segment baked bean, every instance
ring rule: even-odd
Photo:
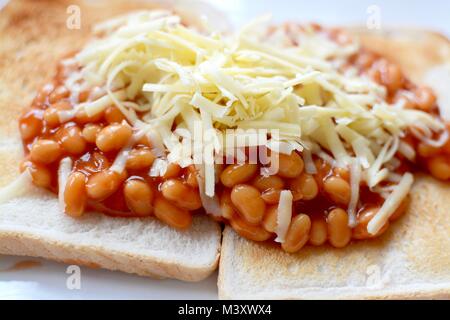
[[[182,169],[181,168],[178,164],[174,163],[169,163],[169,164],[165,173],[163,176],[163,179],[167,179],[176,178],[180,175]]]
[[[284,187],[284,181],[279,176],[273,175],[271,176],[259,176],[255,178],[252,182],[253,186],[260,190],[261,192],[265,191],[269,189],[275,189],[282,190]]]
[[[348,34],[341,29],[339,28],[333,28],[333,29],[329,31],[329,33],[330,39],[331,39],[340,45],[347,45],[352,43],[352,39],[349,34]]]
[[[405,92],[401,90],[399,90],[396,94],[394,99],[394,103],[398,103],[399,101],[403,101],[403,108],[406,109],[416,109],[417,106],[416,105],[415,101],[413,101],[408,94],[405,94]]]
[[[64,150],[70,154],[76,155],[81,154],[85,151],[86,147],[86,142],[83,137],[82,133],[79,127],[75,126],[67,127],[58,130],[57,137],[59,139],[61,146]]]
[[[103,116],[103,112],[101,112],[91,116],[88,116],[84,108],[82,108],[78,110],[75,117],[75,121],[79,124],[83,124],[99,122],[102,118]]]
[[[143,135],[145,136],[140,137],[140,138],[137,142],[138,145],[143,145],[149,147],[151,147],[152,146],[147,136]]]
[[[449,157],[443,156],[435,156],[437,157],[430,158],[427,162],[427,166],[431,174],[436,178],[442,180],[446,180],[450,179],[450,159],[447,158]]]
[[[417,108],[422,110],[425,111],[431,111],[431,110],[434,106],[436,102],[436,97],[432,90],[430,88],[426,87],[420,87],[422,88],[418,88],[413,91],[415,96],[415,102],[417,106]]]
[[[43,127],[42,121],[40,118],[40,112],[36,110],[30,110],[24,114],[21,118],[19,122],[19,129],[23,140],[30,140],[40,134]]]
[[[284,178],[294,178],[300,175],[304,168],[304,163],[300,155],[296,152],[292,152],[290,155],[282,154],[274,155],[278,157],[278,175]]]
[[[355,62],[357,66],[358,66],[363,69],[367,69],[372,66],[376,59],[376,57],[373,53],[369,52],[363,52],[359,54],[358,55]]]
[[[387,87],[390,92],[394,92],[401,88],[403,84],[404,80],[403,75],[398,65],[390,63],[387,67],[387,68],[382,76],[382,80],[384,85]]]
[[[278,206],[271,206],[267,208],[264,218],[262,222],[262,227],[269,232],[274,233],[276,232],[277,224],[278,210]]]
[[[358,213],[357,220],[357,225],[353,228],[352,232],[352,236],[354,239],[363,240],[373,238],[379,236],[387,230],[389,226],[389,222],[386,222],[377,234],[373,235],[368,232],[367,227],[368,224],[380,209],[379,207],[370,207]]]
[[[302,173],[300,176],[294,179],[289,181],[289,187],[293,195],[293,200],[296,201],[303,199],[306,200],[311,200],[315,198],[318,194],[319,190],[317,183],[313,176],[305,173]]]
[[[152,204],[153,198],[153,192],[150,186],[146,182],[138,180],[128,180],[124,186],[124,194],[126,203],[128,208],[135,214],[141,216],[147,216],[151,214],[153,210]]]
[[[155,159],[156,158],[148,148],[137,148],[139,149],[135,149],[131,150],[128,156],[126,163],[126,168],[132,170],[140,170],[149,168],[153,163]]]
[[[101,200],[105,199],[110,196],[118,190],[121,184],[124,179],[124,176],[114,171],[109,170],[105,170],[92,174],[89,178],[86,187],[89,198],[96,200]]]
[[[304,214],[299,214],[293,218],[290,225],[284,241],[281,246],[283,250],[289,253],[294,253],[300,250],[307,242],[309,238],[309,234],[311,227],[311,221],[308,215]]]
[[[78,102],[83,103],[81,102],[86,102],[89,98],[90,94],[90,91],[86,90],[82,91],[78,94]]]
[[[157,197],[154,202],[154,213],[157,218],[162,221],[173,227],[180,229],[186,229],[191,225],[192,221],[192,217],[189,211],[180,208],[176,206],[169,201],[161,197]]]
[[[226,167],[220,175],[220,179],[223,185],[230,188],[234,187],[236,185],[244,183],[248,181],[253,178],[257,171],[259,167],[255,164],[240,164],[238,165],[230,165]]]
[[[33,106],[37,106],[40,107],[46,103],[49,95],[54,89],[54,85],[53,83],[45,85],[42,89],[40,89],[38,93],[34,99],[32,103]]]
[[[419,155],[425,158],[427,158],[432,157],[437,155],[441,152],[440,148],[438,148],[434,147],[422,142],[420,142],[417,147],[417,151]]]
[[[350,179],[350,173],[348,169],[346,168],[339,167],[335,167],[334,169],[333,167],[333,173],[337,176],[347,181],[351,180]]]
[[[81,171],[88,175],[105,170],[110,167],[110,163],[106,156],[99,152],[91,152],[93,153],[88,153],[88,157],[82,157],[75,162],[75,166],[76,170]]]
[[[309,243],[315,246],[319,246],[324,244],[326,242],[327,238],[327,225],[326,220],[322,217],[316,217],[312,219],[311,223],[311,227],[309,239]]]
[[[99,133],[102,128],[101,125],[93,124],[87,124],[83,129],[82,131],[82,135],[85,140],[89,143],[95,143],[96,141],[97,134]]]
[[[47,126],[52,128],[56,127],[60,124],[60,120],[58,114],[59,110],[53,107],[49,107],[51,108],[46,109],[44,113],[44,119],[46,123]]]
[[[70,94],[70,92],[66,87],[62,86],[58,86],[49,96],[49,101],[52,105],[53,104],[65,98],[68,98]]]
[[[348,225],[349,222],[348,215],[343,209],[337,208],[329,212],[327,219],[327,229],[328,239],[331,245],[337,248],[341,248],[346,246],[349,242],[353,233]]]
[[[222,193],[220,198],[220,202],[222,215],[225,218],[229,220],[232,219],[235,213],[235,210],[232,203],[231,196],[231,190],[227,189],[225,189]]]
[[[282,190],[278,189],[268,189],[261,194],[261,198],[265,201],[264,202],[271,205],[279,203],[280,195]]]
[[[266,206],[264,201],[261,197],[259,190],[249,185],[241,184],[233,187],[231,194],[231,198],[232,202],[241,214],[245,220],[251,224],[260,224],[264,216]]]
[[[125,116],[122,113],[118,108],[114,106],[110,106],[105,110],[105,114],[104,116],[106,121],[111,124],[114,123],[120,123],[124,120],[126,120]]]
[[[58,143],[52,140],[44,139],[40,139],[33,144],[30,151],[30,157],[33,161],[38,162],[44,164],[48,164],[54,162],[59,159],[62,154],[62,150]]]
[[[323,179],[329,175],[331,168],[330,164],[319,158],[314,161],[316,167],[318,172],[317,173],[314,177],[316,178],[316,182],[320,185],[319,186],[323,184]]]
[[[368,70],[368,74],[371,79],[379,84],[382,84],[381,73],[380,69],[376,66],[380,63],[378,62],[374,64],[373,64],[371,68]]]
[[[124,147],[130,139],[132,135],[132,130],[129,125],[121,124],[112,124],[102,129],[97,135],[96,140],[96,144],[99,149],[104,152],[117,151]]]
[[[238,216],[236,216],[230,220],[230,224],[233,229],[241,236],[250,240],[260,242],[265,241],[271,238],[272,234],[264,229],[262,227],[250,224],[243,219]]]
[[[162,194],[167,200],[171,201],[177,205],[177,206],[191,211],[196,210],[202,207],[200,196],[197,190],[189,187],[179,180],[175,179],[170,179],[161,184],[160,190]]]
[[[86,204],[87,199],[86,190],[86,176],[80,172],[73,172],[68,177],[64,192],[65,213],[73,217],[80,217],[84,212]]]
[[[373,66],[371,75],[374,80],[383,85],[387,88],[390,93],[394,93],[402,87],[404,82],[404,77],[399,66],[393,63],[390,63],[385,60],[381,60],[376,63]]]
[[[49,127],[53,128],[59,125],[60,123],[59,114],[58,116],[59,111],[68,110],[72,109],[71,108],[71,104],[69,102],[65,101],[61,101],[56,103],[44,111],[44,119],[46,123]]]
[[[225,165],[223,164],[214,164],[215,172],[215,181],[220,181],[220,177],[223,171],[224,171]]]
[[[335,176],[331,176],[324,181],[324,190],[332,200],[338,204],[348,205],[351,195],[351,188],[349,183],[343,179]]]
[[[43,166],[30,161],[25,161],[21,166],[21,170],[23,171],[26,169],[28,169],[32,178],[33,183],[37,186],[40,187],[45,188],[49,188],[51,185],[52,180],[52,176],[50,170]]]
[[[192,165],[187,168],[187,172],[185,178],[186,184],[193,188],[198,188],[198,178],[197,180],[198,173],[195,167],[195,166]]]
[[[389,220],[390,221],[392,222],[397,220],[403,216],[407,209],[409,205],[410,201],[410,195],[407,195],[407,196],[402,202],[400,205],[390,217]]]

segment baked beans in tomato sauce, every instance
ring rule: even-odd
[[[81,109],[70,122],[60,123],[57,111],[74,109],[74,100],[81,102],[88,100],[92,92],[84,91],[78,93],[70,92],[64,85],[65,77],[73,71],[61,63],[53,81],[42,88],[33,101],[30,109],[26,110],[20,118],[19,125],[26,156],[20,166],[22,171],[28,168],[34,183],[38,186],[57,193],[59,189],[57,175],[59,162],[66,157],[71,157],[74,166],[65,186],[64,197],[67,214],[77,218],[90,209],[115,217],[142,217],[153,216],[173,227],[181,229],[189,228],[193,215],[203,211],[195,166],[183,168],[176,164],[170,164],[164,176],[156,178],[147,175],[156,157],[152,152],[152,146],[146,138],[142,138],[129,153],[125,171],[121,174],[111,170],[111,166],[118,153],[127,143],[132,135],[132,130],[119,109],[112,105],[102,112],[90,117]],[[349,169],[333,167],[319,158],[314,158],[317,174],[306,174],[302,153],[295,152],[290,155],[280,155],[280,165],[277,174],[269,177],[260,176],[260,165],[254,164],[226,165],[223,169],[216,187],[222,211],[221,221],[228,223],[242,236],[255,241],[266,241],[275,239],[277,208],[281,190],[291,190],[294,202],[292,220],[281,248],[288,252],[296,252],[307,244],[318,246],[328,243],[337,248],[344,247],[354,240],[362,240],[377,237],[387,230],[391,222],[400,218],[407,208],[409,197],[405,200],[378,234],[372,235],[367,232],[367,224],[384,202],[383,198],[364,185],[360,185],[360,204],[357,209],[357,226],[350,229],[347,211],[351,194]],[[416,109],[439,115],[435,96],[429,88],[415,86],[404,75],[398,65],[370,51],[363,49],[349,59],[348,64],[385,87],[388,93],[388,102],[393,103],[403,99],[406,108]],[[424,170],[440,180],[450,180],[450,141],[440,148],[433,147],[418,141],[411,133],[402,140],[411,146],[418,154],[415,163],[410,162],[401,155],[396,156],[403,161],[396,173],[402,174],[407,171]],[[338,30],[333,30],[328,34],[338,42],[347,40]]]

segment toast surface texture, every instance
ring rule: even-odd
[[[41,257],[64,262],[122,271],[160,278],[168,277],[189,281],[196,281],[206,278],[217,266],[220,248],[221,234],[220,226],[207,217],[194,217],[193,227],[183,232],[169,227],[152,218],[142,219],[120,219],[93,213],[87,214],[81,219],[74,220],[60,212],[55,195],[31,186],[18,197],[0,205],[0,253]],[[156,7],[144,1],[50,1],[12,0],[0,13],[0,110],[2,115],[0,119],[0,189],[18,177],[18,165],[23,156],[17,121],[22,111],[28,108],[38,89],[53,77],[58,60],[68,53],[79,49],[90,36],[90,28],[96,22],[136,9]],[[71,5],[78,5],[81,13],[81,28],[72,30],[66,27],[67,9]]]
[[[298,254],[288,254],[273,245],[255,243],[239,237],[231,228],[227,227],[224,232],[219,270],[219,297],[224,299],[389,299],[450,298],[450,186],[423,175],[418,175],[412,191],[412,200],[407,213],[398,221],[394,223],[382,237],[373,240],[356,242],[343,249],[335,249],[327,245],[320,247],[305,246]],[[450,62],[450,44],[446,38],[436,34],[422,31],[394,31],[369,34],[362,30],[352,30],[359,36],[364,45],[399,63],[406,74],[419,83],[425,78],[428,70]],[[450,89],[450,81],[443,79],[447,84],[447,89]],[[450,109],[449,101],[443,101]]]

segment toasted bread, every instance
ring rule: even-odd
[[[206,278],[217,266],[220,248],[221,230],[217,223],[206,217],[195,217],[192,227],[185,231],[178,231],[152,218],[142,219],[127,219],[113,218],[90,212],[80,219],[73,219],[63,214],[58,208],[56,196],[31,186],[21,196],[0,205],[0,253],[5,254],[41,257],[64,262],[116,270],[161,278],[167,277],[190,281],[196,281]],[[0,188],[6,185],[18,177],[18,165],[23,156],[17,121],[22,111],[29,106],[38,89],[55,75],[57,61],[65,55],[79,49],[90,36],[91,26],[95,23],[131,10],[156,7],[147,1],[49,1],[13,0],[0,13],[0,89]],[[79,6],[81,17],[81,29],[68,29],[65,21],[73,12],[66,8],[75,5]]]
[[[220,299],[389,299],[450,298],[450,186],[423,175],[418,175],[412,191],[412,199],[409,209],[403,218],[393,224],[383,236],[372,240],[355,242],[343,249],[336,249],[329,246],[316,247],[308,246],[296,254],[289,254],[272,245],[251,242],[240,237],[228,226],[224,232],[218,282]],[[450,108],[450,101],[447,97],[450,84],[450,70],[440,66],[450,62],[450,42],[444,37],[430,32],[402,30],[372,33],[362,29],[352,31],[360,36],[363,45],[374,50],[399,63],[407,74],[416,82],[425,82],[435,87],[440,99],[441,108]],[[429,77],[427,73],[431,70],[442,78]]]

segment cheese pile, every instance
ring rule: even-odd
[[[414,150],[400,141],[407,127],[415,127],[425,140],[436,145],[442,144],[447,137],[432,142],[430,138],[443,131],[444,124],[432,115],[416,110],[404,109],[401,102],[395,105],[386,104],[386,89],[367,78],[360,76],[355,68],[342,68],[349,56],[359,51],[358,44],[351,42],[342,46],[307,27],[290,34],[283,28],[268,29],[258,20],[242,28],[239,32],[227,35],[196,30],[183,25],[178,16],[165,11],[142,11],[105,22],[95,27],[96,37],[72,59],[64,63],[81,65],[80,70],[69,75],[66,84],[74,93],[93,88],[88,102],[78,103],[74,97],[77,110],[83,107],[89,116],[99,113],[112,104],[118,107],[139,135],[147,135],[159,157],[148,174],[153,176],[162,174],[170,161],[185,167],[194,163],[191,155],[185,148],[184,139],[195,139],[194,135],[170,139],[171,133],[183,130],[193,133],[193,123],[200,123],[205,130],[212,130],[209,140],[213,145],[213,151],[218,154],[224,153],[223,133],[227,129],[265,129],[279,133],[275,142],[273,137],[267,141],[267,147],[281,146],[281,152],[302,151],[307,172],[316,173],[312,154],[336,166],[350,168],[352,192],[349,210],[351,226],[355,224],[355,212],[358,202],[360,182],[365,181],[369,187],[386,198],[387,207],[382,208],[378,217],[369,227],[371,233],[376,233],[408,192],[412,183],[412,175],[399,176],[393,172],[400,163],[395,154],[400,153],[413,161],[415,155]],[[207,202],[215,201],[214,187],[217,181],[214,163],[207,163],[199,167],[201,174],[201,195],[208,212]],[[113,170],[123,170],[130,145],[118,155]],[[384,181],[393,182],[388,189],[379,184]],[[59,117],[67,122],[72,115],[63,114]],[[281,208],[290,207],[288,203],[280,203]],[[282,198],[292,202],[292,197],[286,196]]]

